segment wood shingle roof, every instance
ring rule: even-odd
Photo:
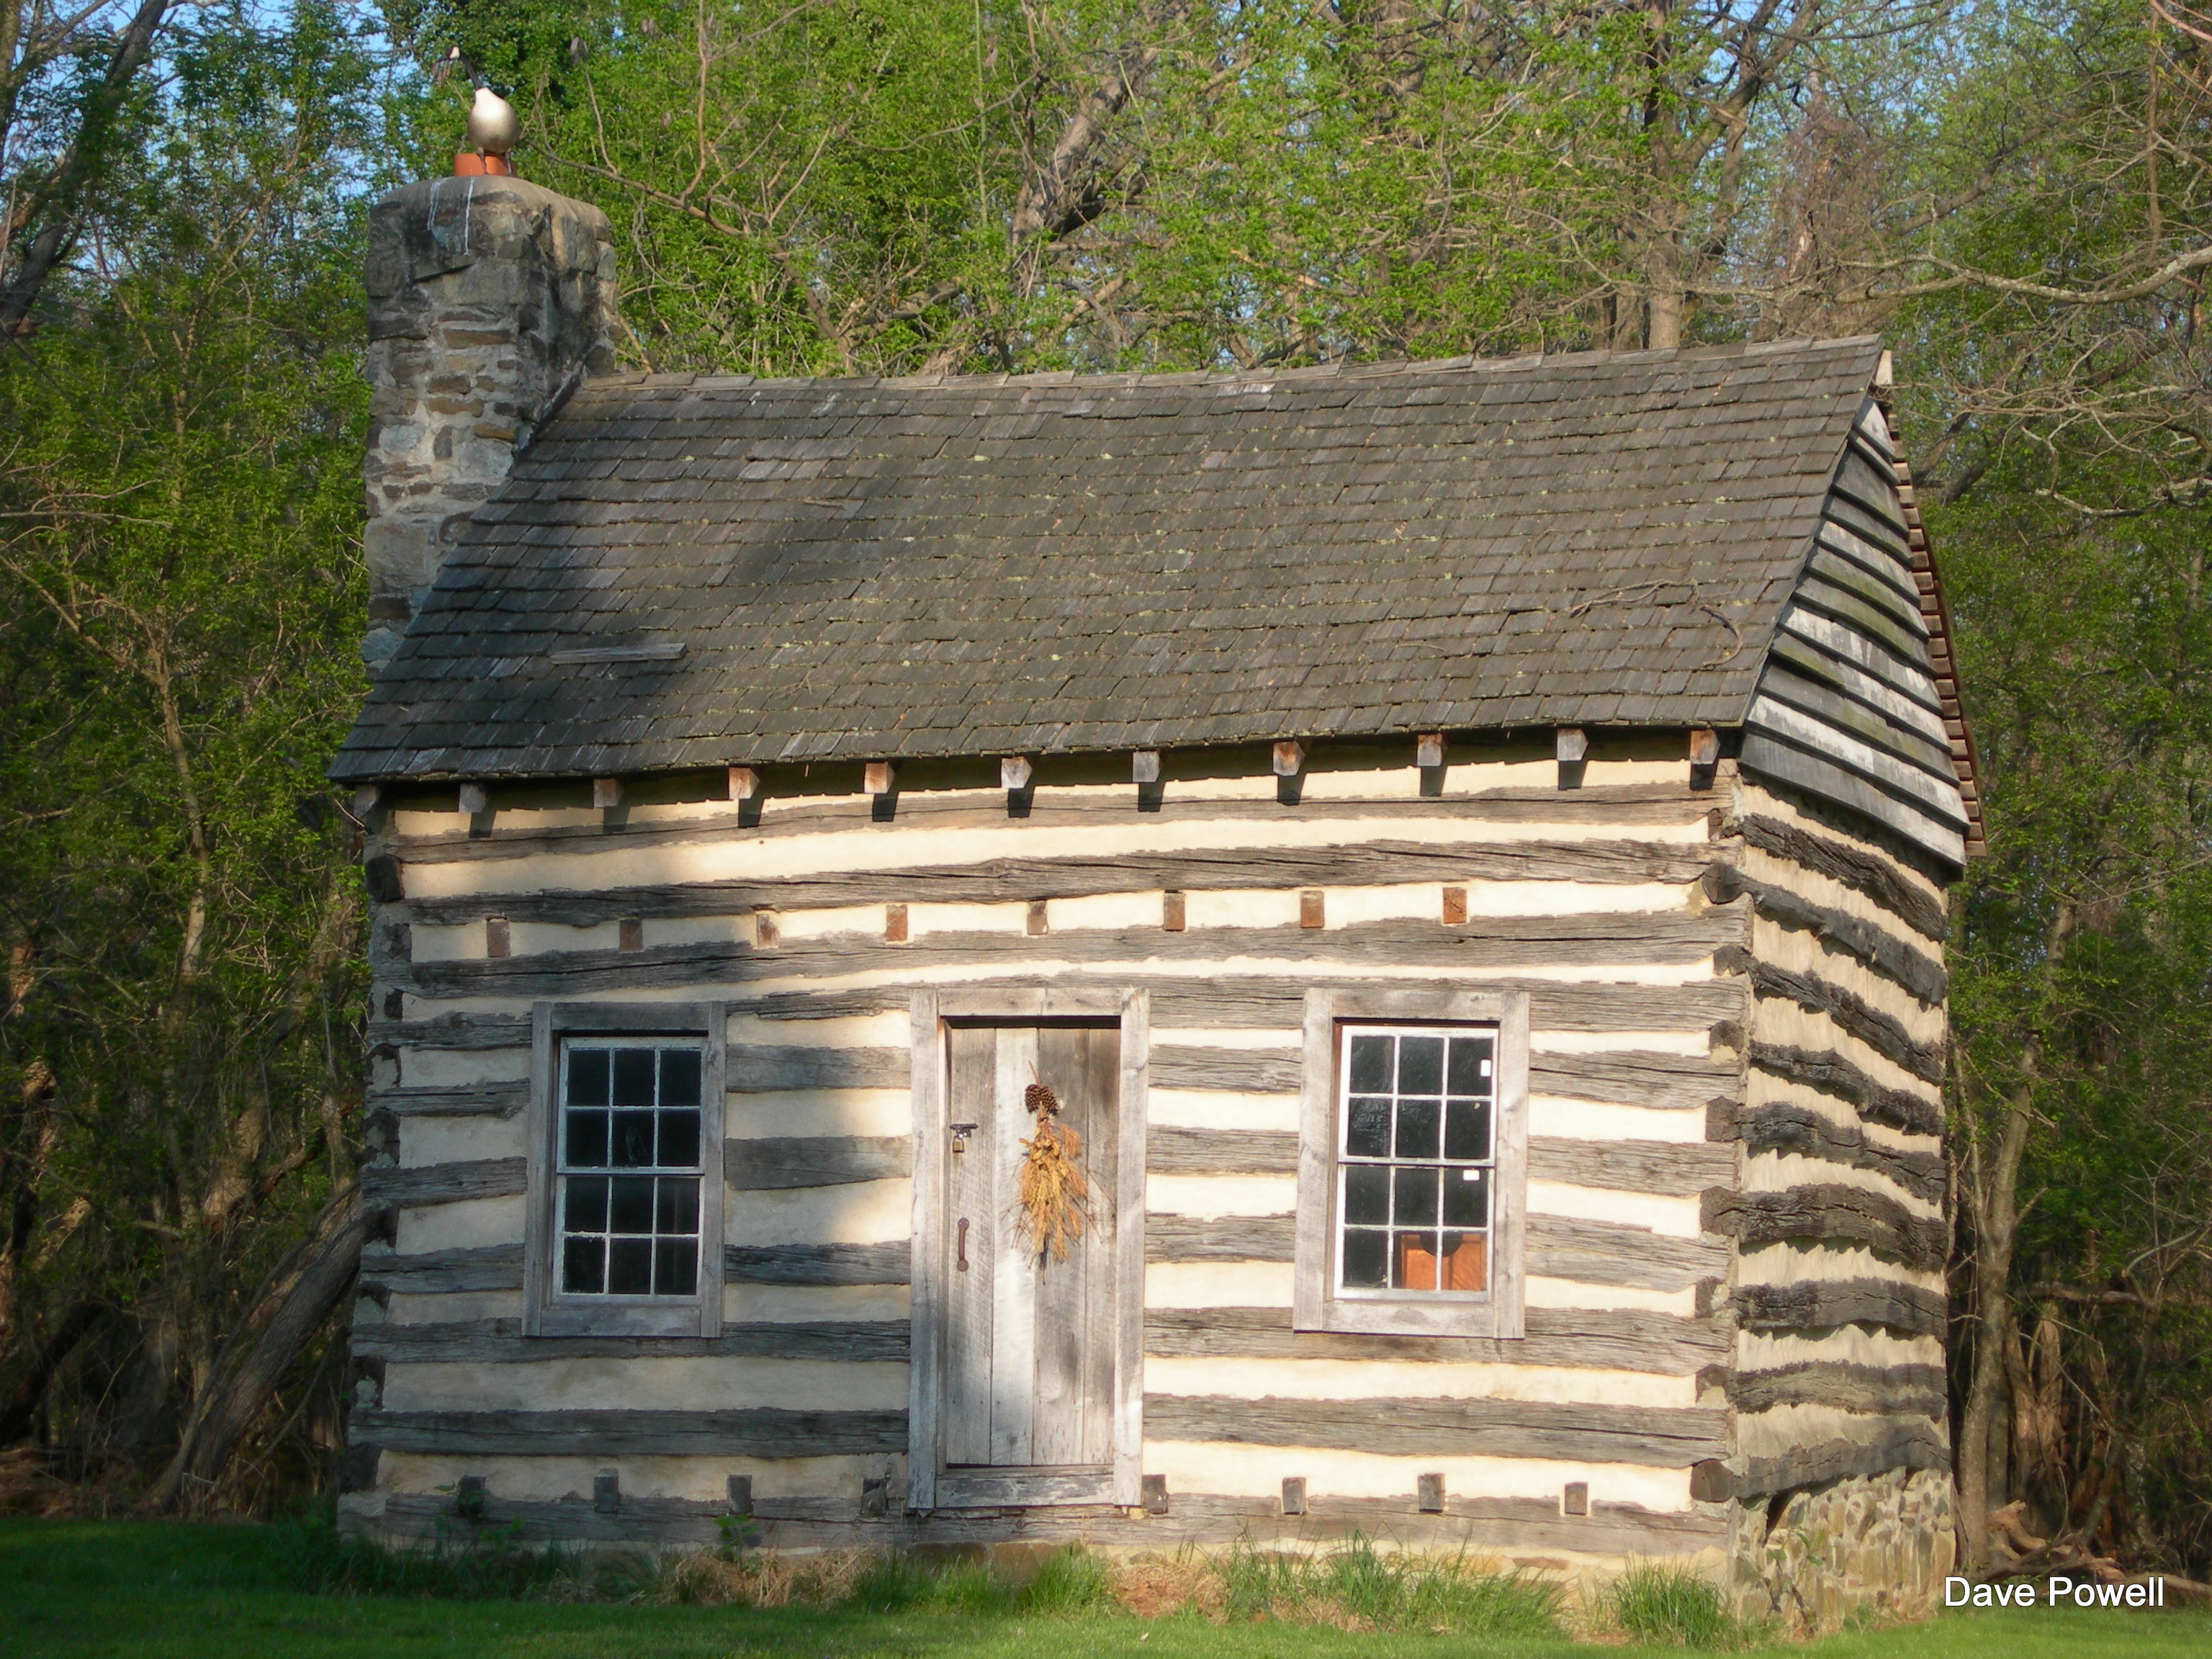
[[[1687,351],[1328,368],[1268,374],[811,381],[629,375],[586,382],[466,527],[331,769],[343,780],[630,774],[711,765],[1072,751],[1518,726],[1741,725],[1874,379],[1881,348],[1867,338]]]

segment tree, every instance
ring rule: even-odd
[[[129,112],[176,0],[138,0],[137,6],[49,4],[46,0],[0,0],[0,338],[21,331],[57,266],[73,251],[114,161],[132,148]]]
[[[10,1431],[38,1428],[91,1465],[165,1456],[182,1425],[204,1444],[246,1433],[262,1399],[231,1397],[242,1377],[271,1387],[298,1367],[259,1340],[274,1326],[312,1339],[349,1275],[296,1275],[313,1317],[283,1293],[295,1246],[359,1235],[351,1189],[359,1094],[361,909],[350,830],[319,772],[360,692],[360,447],[358,215],[349,179],[368,175],[385,128],[374,63],[342,16],[316,0],[274,21],[232,9],[169,51],[151,131],[83,222],[81,258],[50,276],[57,319],[0,367],[0,665],[8,678],[0,748],[9,823],[0,843],[0,917],[12,969],[0,1049],[0,1393]],[[290,1399],[325,1445],[335,1431],[335,1373]],[[249,1421],[206,1422],[217,1399]]]

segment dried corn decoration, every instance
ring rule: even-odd
[[[1052,1091],[1040,1082],[1030,1085],[1024,1094],[1026,1109],[1036,1116],[1036,1134],[1020,1143],[1024,1152],[1018,1188],[1020,1231],[1038,1249],[1055,1261],[1066,1261],[1069,1245],[1082,1236],[1088,1218],[1089,1184],[1078,1162],[1081,1144],[1077,1131],[1057,1121],[1060,1106]]]

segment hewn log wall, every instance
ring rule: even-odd
[[[1711,1495],[1753,1502],[1840,1478],[1949,1467],[1943,1385],[1944,1263],[1950,1241],[1940,1132],[1947,1025],[1941,959],[1947,925],[1942,889],[1899,849],[1782,789],[1743,779],[1735,792],[1739,858],[1708,879],[1709,890],[1750,896],[1753,911],[1745,966],[1752,989],[1745,1099],[1715,1130],[1735,1137],[1744,1153],[1740,1188],[1706,1195],[1705,1222],[1739,1247],[1729,1295],[1739,1326],[1726,1391],[1735,1413],[1736,1454],[1703,1484]]]
[[[368,1177],[392,1223],[363,1265],[350,1513],[396,1531],[424,1530],[462,1475],[485,1477],[495,1511],[571,1536],[708,1534],[742,1476],[766,1540],[798,1545],[877,1537],[1225,1537],[1278,1526],[1282,1480],[1308,1482],[1306,1528],[1436,1529],[1492,1547],[1670,1555],[1724,1541],[1723,1498],[1797,1483],[1812,1465],[1859,1472],[1930,1457],[1928,1367],[1940,1364],[1940,1247],[1941,890],[1900,862],[1722,768],[1698,789],[1682,763],[1598,758],[1570,791],[1549,763],[1458,765],[1436,787],[1408,764],[1316,769],[1295,794],[1266,775],[1135,789],[1045,781],[1018,817],[995,791],[779,799],[598,811],[494,808],[488,833],[446,812],[398,811],[376,835],[372,1109],[390,1163]],[[1145,988],[1152,1024],[1146,1235],[1146,1472],[1166,1479],[1170,1514],[901,1518],[909,1264],[908,994],[916,987],[1047,981]],[[1525,1340],[1335,1336],[1291,1329],[1291,1252],[1303,997],[1309,986],[1408,981],[1528,991],[1533,1006]],[[725,1326],[717,1338],[521,1336],[523,1127],[532,1000],[726,1001]],[[623,1472],[618,1518],[581,1501],[603,1466]],[[1414,1475],[1443,1473],[1446,1515],[1419,1514]],[[1567,1483],[1588,1485],[1589,1516],[1561,1515]],[[1464,890],[1464,921],[1445,922],[1445,888]],[[510,954],[487,952],[495,917]]]
[[[594,1461],[623,1469],[631,1525],[706,1525],[744,1474],[770,1541],[816,1542],[909,1526],[863,1493],[903,1463],[910,1146],[908,997],[915,985],[1069,980],[1146,989],[1153,1028],[1146,1230],[1147,1472],[1166,1477],[1170,1516],[1133,1523],[1112,1512],[997,1522],[995,1536],[1128,1526],[1222,1537],[1278,1512],[1285,1475],[1308,1480],[1310,1525],[1449,1524],[1492,1544],[1650,1554],[1716,1543],[1722,1523],[1691,1504],[1690,1469],[1727,1451],[1729,1402],[1699,1377],[1729,1361],[1726,1245],[1704,1231],[1703,1194],[1733,1184],[1736,1148],[1708,1137],[1742,1108],[1747,981],[1715,963],[1750,946],[1754,899],[1712,889],[1738,848],[1713,834],[1728,789],[1692,789],[1684,763],[1599,759],[1565,792],[1549,762],[1455,766],[1435,794],[1411,765],[1316,769],[1288,802],[1270,775],[1170,784],[1161,800],[1097,784],[1041,787],[1018,819],[996,792],[932,791],[899,798],[888,821],[863,797],[770,799],[757,816],[714,805],[596,813],[495,809],[488,835],[443,813],[398,811],[376,838],[374,1097],[392,1163],[368,1177],[394,1221],[365,1266],[356,1360],[373,1386],[355,1420],[356,1508],[415,1529],[461,1474],[479,1474],[519,1517],[559,1530]],[[1302,1003],[1310,985],[1407,979],[1527,990],[1533,1015],[1528,1332],[1523,1341],[1352,1337],[1293,1332],[1290,1315]],[[530,1003],[540,998],[727,1001],[726,1323],[719,1338],[523,1337],[520,1239]],[[1444,1473],[1447,1516],[1419,1516],[1414,1474]],[[1592,1516],[1560,1516],[1567,1481],[1588,1482]],[[968,1536],[980,1522],[948,1516],[916,1533]],[[1465,921],[1444,922],[1444,888],[1465,890]],[[1166,892],[1183,894],[1182,927],[1169,931]],[[885,939],[891,904],[904,907],[905,939]],[[1316,890],[1325,925],[1301,926]],[[495,916],[510,954],[488,954]]]

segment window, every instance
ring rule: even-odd
[[[720,1334],[723,1194],[721,1133],[725,1015],[719,1006],[539,1005],[534,1012],[528,1238],[525,1264],[525,1332],[532,1334],[711,1335]]]
[[[1340,1037],[1337,1291],[1353,1296],[1385,1292],[1451,1296],[1487,1295],[1491,1288],[1490,1243],[1494,1173],[1494,1028],[1392,1027],[1346,1024]]]
[[[1296,1259],[1295,1322],[1298,1328],[1412,1334],[1520,1336],[1522,1328],[1521,1290],[1528,1027],[1527,996],[1404,988],[1346,989],[1309,993]]]
[[[696,1045],[668,1047],[569,1039],[563,1041],[559,1211],[561,1294],[690,1297],[697,1294],[702,1057]]]

